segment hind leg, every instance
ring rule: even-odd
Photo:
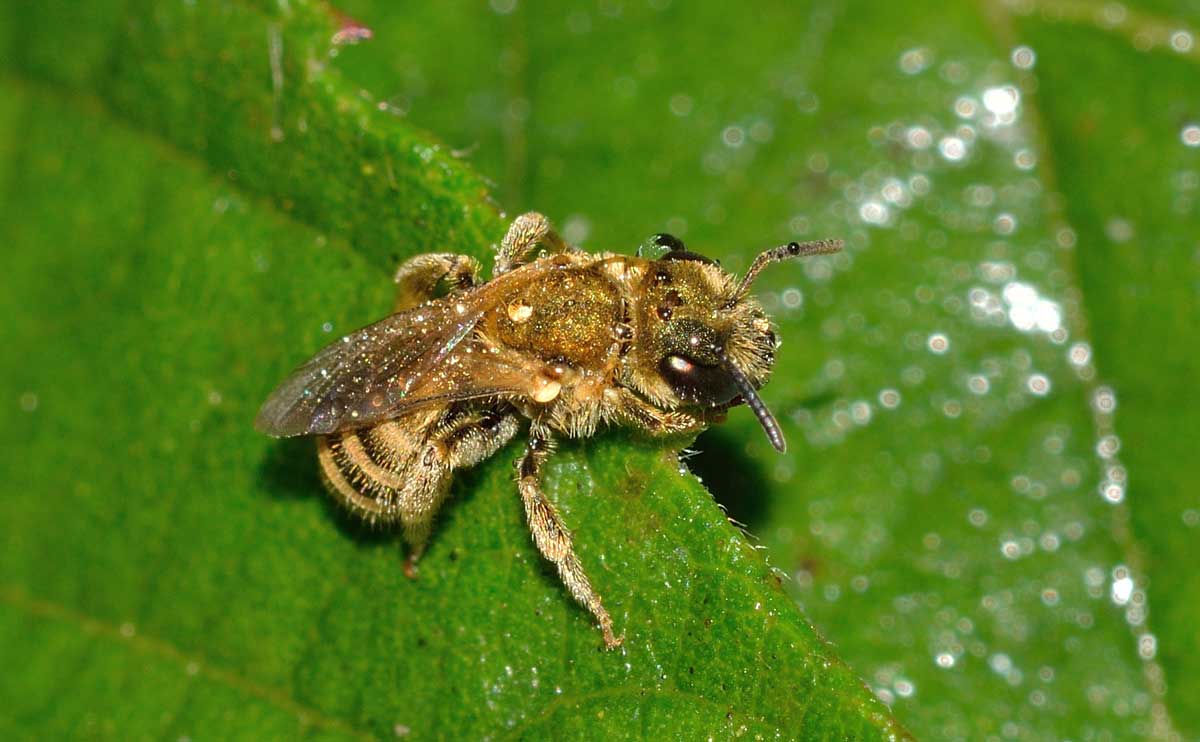
[[[486,409],[467,412],[452,416],[432,431],[428,439],[421,445],[406,471],[410,483],[400,494],[398,505],[405,539],[409,546],[409,554],[405,563],[405,575],[415,578],[415,565],[424,552],[430,537],[434,518],[448,494],[452,471],[473,466],[491,456],[514,436],[518,428],[518,418],[510,411]]]
[[[338,501],[368,522],[386,525],[400,523],[410,550],[404,570],[411,578],[414,566],[426,547],[436,513],[448,493],[452,473],[455,469],[474,465],[490,456],[515,435],[519,420],[510,408],[500,407],[495,409],[447,411],[441,410],[419,412],[360,431],[348,431],[318,438],[318,457],[327,488]]]

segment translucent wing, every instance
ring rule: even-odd
[[[296,370],[269,395],[254,423],[259,431],[278,437],[330,433],[344,429],[364,427],[396,416],[409,409],[446,400],[468,399],[526,390],[531,375],[519,357],[493,350],[472,336],[475,327],[505,285],[519,278],[511,273],[471,292],[429,302],[386,318],[333,342]]]

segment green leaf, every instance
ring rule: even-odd
[[[788,458],[775,457],[744,413],[699,440],[702,456],[689,462],[792,577],[789,588],[828,638],[917,735],[933,739],[1191,738],[1200,736],[1195,622],[1199,405],[1195,401],[1197,329],[1196,192],[1200,150],[1181,141],[1187,126],[1200,124],[1196,79],[1198,18],[1176,3],[1096,4],[1049,0],[1019,3],[758,3],[734,11],[719,3],[496,3],[497,15],[380,6],[365,0],[344,5],[376,31],[375,43],[353,49],[339,61],[347,76],[387,96],[498,177],[505,204],[544,210],[593,247],[622,249],[661,229],[684,234],[690,246],[740,269],[760,247],[799,237],[845,236],[852,244],[846,257],[764,276],[761,287],[781,324],[779,370],[763,394],[785,421],[792,444]],[[989,125],[987,104],[1004,113],[1012,86],[1020,94],[1013,121]],[[944,354],[929,350],[939,333],[950,341]],[[452,47],[454,65],[437,55]]]
[[[0,729],[17,738],[315,738],[798,737],[809,739],[895,739],[908,735],[806,622],[760,554],[665,446],[613,435],[565,446],[549,468],[546,487],[576,531],[579,551],[627,640],[621,652],[604,652],[589,616],[574,604],[530,543],[511,475],[516,446],[459,479],[417,582],[402,577],[398,539],[351,522],[322,495],[310,442],[273,442],[250,429],[256,407],[289,368],[323,343],[386,312],[395,259],[437,247],[485,256],[504,228],[480,178],[354,84],[334,66],[336,17],[320,5],[287,3],[29,4],[6,10],[0,21],[6,61],[0,103],[6,268],[0,306],[5,312],[0,392],[11,413],[3,430],[5,557],[0,563],[0,646],[10,670],[0,677]]]
[[[1200,573],[1196,571],[1200,500],[1195,487],[1200,470],[1195,459],[1200,419],[1194,386],[1200,375],[1197,321],[1200,303],[1200,262],[1197,258],[1200,184],[1200,87],[1196,83],[1200,54],[1194,42],[1198,19],[1195,11],[1186,20],[1131,10],[1112,30],[1101,27],[1079,7],[1067,5],[1062,24],[1021,21],[1020,30],[1031,42],[1046,45],[1041,77],[1047,138],[1055,153],[1060,187],[1067,196],[1064,214],[1079,234],[1076,261],[1084,307],[1093,327],[1099,380],[1110,383],[1120,408],[1103,421],[1123,442],[1118,458],[1129,471],[1129,525],[1143,570],[1148,579],[1151,610],[1144,652],[1156,653],[1166,680],[1168,709],[1185,737],[1200,738],[1200,680],[1195,671],[1200,659],[1200,634],[1194,629]],[[1069,59],[1087,59],[1106,71],[1138,70],[1136,75],[1123,73],[1101,88],[1076,89],[1071,78]],[[1148,670],[1154,687],[1165,682],[1155,667]],[[1155,48],[1146,54],[1147,39]]]

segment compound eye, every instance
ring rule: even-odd
[[[680,399],[696,404],[713,405],[725,404],[737,396],[739,392],[736,382],[726,370],[719,366],[704,365],[684,355],[674,354],[663,358],[659,365],[660,373]]]

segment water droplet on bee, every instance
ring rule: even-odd
[[[515,323],[522,323],[528,320],[533,315],[533,308],[528,304],[519,301],[508,304],[507,311],[508,317]]]

